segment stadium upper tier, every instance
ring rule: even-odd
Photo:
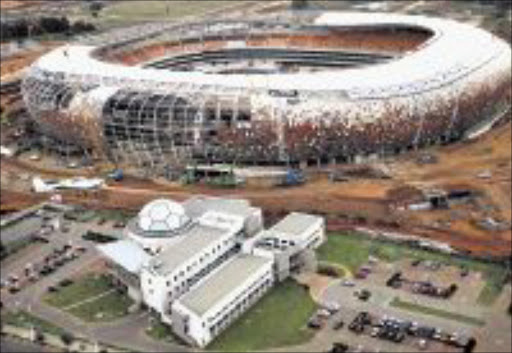
[[[310,22],[297,25],[279,23],[247,22],[206,23],[175,29],[161,40],[165,43],[158,49],[154,37],[101,46],[71,45],[61,47],[40,58],[31,68],[22,85],[25,100],[30,111],[44,132],[54,137],[105,152],[109,158],[130,159],[138,163],[156,164],[184,151],[189,155],[201,154],[207,158],[261,160],[348,158],[361,154],[396,152],[400,149],[457,137],[490,119],[494,108],[508,105],[510,90],[511,50],[507,43],[479,28],[445,19],[382,13],[347,13],[329,12],[316,16]],[[386,34],[382,37],[384,45],[378,46],[380,31]],[[300,41],[296,38],[314,38],[310,41]],[[137,58],[126,59],[136,51]],[[364,45],[366,31],[369,45]],[[350,32],[358,34],[349,38]]]

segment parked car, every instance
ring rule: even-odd
[[[338,303],[334,302],[328,302],[323,305],[326,310],[329,311],[330,314],[334,314],[338,312],[340,310],[340,306]]]
[[[358,298],[359,299],[363,301],[367,301],[371,296],[371,292],[365,289],[355,293],[358,293],[356,294]]]
[[[322,327],[321,323],[320,318],[315,315],[316,316],[314,316],[308,320],[307,326],[310,328],[315,329],[319,329]]]
[[[342,328],[343,328],[344,324],[344,321],[340,319],[341,320],[336,321],[333,326],[334,331],[335,330],[338,330]]]
[[[351,280],[347,279],[345,279],[341,281],[341,285],[347,287],[351,287],[355,286],[355,282]]]
[[[114,229],[115,228],[123,228],[127,225],[126,224],[124,221],[120,220],[117,221],[113,224]]]
[[[330,351],[330,353],[344,353],[348,351],[349,347],[348,345],[344,343],[336,342],[337,343],[333,343],[333,345]]]
[[[330,311],[325,309],[321,309],[317,310],[316,314],[318,317],[322,317],[327,318],[331,316],[332,315]]]

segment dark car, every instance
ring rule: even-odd
[[[362,289],[358,294],[358,298],[363,301],[367,301],[371,296],[371,292],[365,289]]]
[[[333,329],[336,330],[338,330],[344,327],[344,322],[343,320],[339,320],[333,325]]]
[[[344,343],[336,342],[337,343],[333,343],[333,345],[330,351],[328,352],[335,353],[343,353],[348,351],[348,345]]]
[[[113,224],[114,229],[115,228],[124,228],[126,226],[126,222],[125,222],[121,220],[117,221]]]
[[[319,318],[315,316],[309,320],[308,321],[307,325],[309,328],[316,329],[320,329],[321,327],[322,326]]]

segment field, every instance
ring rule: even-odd
[[[38,328],[43,331],[47,333],[58,335],[62,335],[66,332],[64,329],[57,326],[49,322],[39,318],[27,312],[21,310],[14,312],[8,312],[2,315],[2,323],[20,327],[29,328],[33,327]]]
[[[390,304],[391,306],[410,311],[439,317],[462,322],[477,326],[485,326],[485,321],[469,316],[457,313],[450,312],[413,303],[408,302],[400,300],[401,299],[396,296]]]
[[[137,23],[141,23],[154,21],[177,20],[187,16],[195,15],[200,15],[206,12],[222,8],[236,5],[238,1],[197,1],[189,0],[167,1],[142,1],[122,1],[110,2],[106,7],[101,10],[96,18],[92,17],[90,11],[85,7],[77,8],[73,16],[74,19],[83,19],[93,23],[100,28],[106,28],[130,25]]]
[[[241,352],[275,348],[282,346],[300,344],[310,339],[313,334],[306,326],[306,322],[315,309],[315,305],[308,292],[292,280],[287,280],[271,289],[263,298],[237,320],[236,324],[231,326],[216,339],[208,348],[212,351],[224,351]]]
[[[109,279],[105,276],[88,275],[77,280],[71,284],[65,287],[59,287],[58,292],[50,293],[46,294],[43,300],[47,303],[70,313],[80,318],[85,321],[108,321],[125,315],[132,302],[127,296],[119,294],[112,286]]]

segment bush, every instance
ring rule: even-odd
[[[96,30],[96,28],[93,24],[89,23],[80,20],[72,24],[71,29],[72,33],[77,34],[79,33],[92,31]]]
[[[60,338],[63,343],[67,346],[71,345],[74,341],[75,338],[74,337],[71,333],[66,333],[68,332],[61,334]]]
[[[41,344],[45,342],[45,336],[40,330],[36,330],[35,337],[35,341]]]
[[[117,238],[99,233],[90,231],[87,231],[87,233],[81,237],[85,240],[93,241],[99,243],[107,243],[112,242],[117,240]]]
[[[53,286],[49,286],[47,289],[48,292],[53,293],[58,292],[59,290],[58,288]]]
[[[337,268],[331,266],[323,265],[319,265],[317,271],[317,273],[330,277],[337,278],[341,277],[341,276]]]
[[[74,283],[73,282],[71,279],[64,279],[59,282],[59,286],[64,287],[68,286]]]

